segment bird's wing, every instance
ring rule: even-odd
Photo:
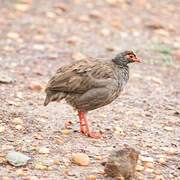
[[[80,93],[78,94],[84,93],[90,89],[95,88],[102,87],[106,85],[107,85],[107,81],[110,81],[110,78],[113,74],[112,70],[109,65],[109,64],[99,60],[95,59],[85,59],[74,63],[70,65],[64,66],[57,70],[56,74],[50,80],[47,86],[46,90],[48,90],[60,92],[75,93]]]

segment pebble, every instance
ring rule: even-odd
[[[76,60],[80,60],[84,58],[85,58],[87,57],[83,54],[79,52],[76,52],[78,53],[75,53],[72,55],[72,59]]]
[[[100,35],[105,36],[109,36],[110,35],[110,31],[107,29],[103,29],[100,31]]]
[[[13,83],[12,77],[11,79],[8,75],[1,72],[0,75],[0,83],[7,84]]]
[[[173,128],[168,126],[165,126],[164,129],[169,132],[172,132],[173,130]]]
[[[42,45],[38,44],[34,44],[33,49],[37,50],[44,51],[45,47]]]
[[[161,158],[157,160],[160,164],[165,165],[166,163],[165,159]]]
[[[144,170],[149,173],[154,173],[154,169],[150,169],[148,168]]]
[[[19,118],[14,118],[11,122],[13,123],[11,124],[21,125],[22,127],[23,123],[23,120]]]
[[[82,166],[88,166],[90,162],[90,160],[87,154],[83,153],[74,153],[72,156],[72,163]]]
[[[176,150],[172,147],[170,148],[165,150],[165,153],[169,155],[174,155],[174,154]]]
[[[19,152],[11,151],[10,153],[9,151],[6,157],[7,160],[11,165],[16,166],[22,166],[27,164],[27,161],[31,159],[31,158]]]
[[[144,165],[146,166],[144,167],[152,169],[154,166],[154,164],[152,163],[148,163]]]
[[[31,82],[28,86],[29,89],[34,90],[42,90],[43,88],[44,87],[37,82]]]
[[[9,177],[4,176],[3,175],[2,180],[11,180]]]
[[[23,171],[22,169],[18,169],[16,172],[17,176],[26,176],[26,175]]]
[[[80,16],[78,19],[78,21],[82,23],[86,23],[89,22],[89,18],[86,16]]]
[[[92,175],[90,175],[89,177],[88,175],[88,180],[96,180],[96,176]]]
[[[21,125],[17,125],[16,124],[15,129],[20,130],[24,127]]]
[[[29,5],[25,4],[16,4],[15,7],[15,9],[19,11],[24,12],[28,11],[29,7]]]
[[[56,144],[61,145],[65,143],[59,139],[57,139],[56,142]]]
[[[153,158],[151,157],[147,157],[141,156],[138,158],[142,161],[147,162],[152,162],[150,163],[154,162]]]
[[[68,130],[63,130],[61,131],[63,135],[69,135],[70,133],[70,131]]]
[[[0,126],[0,133],[6,132],[5,131],[5,127],[4,126]]]
[[[9,39],[13,39],[14,40],[19,38],[19,34],[15,32],[9,32],[7,35],[8,40]]]
[[[145,168],[143,166],[139,165],[136,166],[136,171],[141,172],[139,171],[144,171]]]
[[[102,14],[98,11],[97,10],[93,10],[89,13],[89,17],[97,19],[101,19],[102,18]]]
[[[40,170],[47,170],[47,166],[43,165],[39,163],[35,164],[35,169]]]
[[[48,154],[50,152],[48,148],[43,147],[39,149],[39,153],[42,154]]]

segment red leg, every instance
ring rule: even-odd
[[[80,128],[81,132],[85,134],[84,128],[83,125],[84,127],[83,120],[82,112],[78,111],[78,115],[80,120]]]
[[[90,132],[89,129],[89,128],[86,116],[83,112],[79,112],[78,114],[80,119],[80,128],[82,133],[84,133],[84,134],[94,138],[101,138],[102,136],[98,133],[94,132]],[[84,131],[83,124],[83,119],[85,124],[86,130],[87,131]]]

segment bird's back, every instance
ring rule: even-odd
[[[73,64],[63,66],[57,70],[56,74],[52,77],[48,83],[46,90],[47,96],[45,101],[45,105],[52,101],[65,98],[68,103],[77,109],[80,109],[86,111],[94,109],[110,103],[118,96],[122,88],[127,81],[126,74],[129,74],[123,69],[118,67],[111,61],[103,61],[99,59],[87,58],[89,59],[85,59],[72,63]],[[125,76],[123,75],[125,71]]]

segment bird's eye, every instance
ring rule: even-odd
[[[133,59],[134,57],[134,55],[132,54],[126,55],[127,58],[129,58]]]
[[[134,55],[131,55],[128,57],[133,58],[134,58]]]

